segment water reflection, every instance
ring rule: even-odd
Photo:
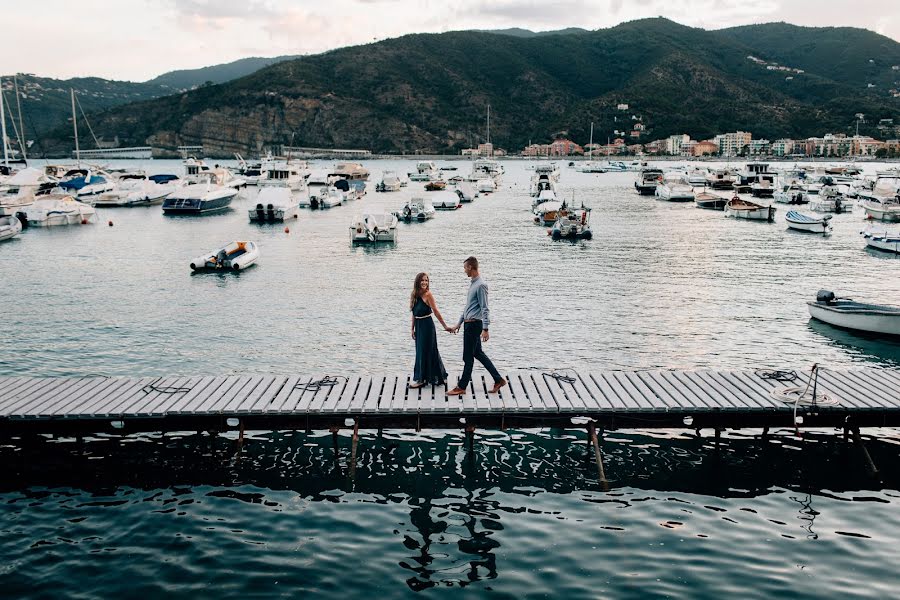
[[[900,365],[900,339],[887,337],[872,333],[845,330],[811,318],[808,322],[809,329],[828,341],[832,345],[847,352],[875,362],[882,363],[886,366]]]

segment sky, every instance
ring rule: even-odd
[[[225,63],[245,57],[308,54],[407,34],[468,29],[495,29],[518,27],[542,31],[573,27],[599,29],[640,18],[663,16],[685,25],[713,29],[746,24],[782,21],[805,26],[848,26],[866,28],[900,41],[900,10],[894,0],[327,0],[34,0],[30,2],[12,2],[3,8],[5,27],[4,73],[22,72],[63,79],[82,75],[141,82],[168,71]]]

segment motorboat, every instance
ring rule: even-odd
[[[537,210],[539,206],[548,202],[556,202],[558,198],[554,190],[550,189],[544,189],[532,202],[532,213],[538,214]]]
[[[769,171],[769,165],[766,163],[748,163],[743,171],[739,172],[736,180],[733,185],[734,189],[737,193],[750,193],[755,197],[772,197],[774,190],[774,181],[776,174]]]
[[[445,191],[437,192],[429,196],[430,201],[435,210],[455,210],[462,207],[462,194],[457,190],[453,190],[449,191]]]
[[[305,189],[306,185],[306,179],[309,175],[308,170],[301,164],[291,161],[271,161],[265,167],[263,172],[264,176],[257,180],[257,185],[261,187],[277,187],[288,188],[293,191],[301,191]]]
[[[310,194],[309,199],[310,201],[309,206],[313,209],[326,209],[340,206],[345,200],[345,193],[333,185],[328,187],[322,195],[314,196]]]
[[[238,175],[245,181],[247,186],[254,186],[259,185],[264,182],[269,178],[271,169],[275,161],[271,153],[267,153],[265,157],[253,163],[248,163],[241,155],[236,153],[235,156],[239,164]]]
[[[540,163],[534,166],[534,172],[536,177],[546,176],[554,183],[559,181],[560,175],[560,171],[558,165],[554,162],[549,162],[545,163]]]
[[[758,204],[735,196],[725,204],[725,216],[734,218],[752,220],[759,220],[773,222],[776,209],[772,206]]]
[[[696,207],[704,209],[715,210],[724,210],[725,206],[728,202],[727,198],[705,191],[703,191],[695,195],[694,200]]]
[[[827,234],[832,231],[832,225],[831,223],[832,215],[828,214],[821,216],[810,216],[793,210],[787,212],[785,218],[788,228],[799,231]]]
[[[584,207],[560,213],[549,232],[553,240],[567,239],[571,240],[580,239],[592,239],[592,232],[590,226],[590,209]]]
[[[446,182],[440,179],[436,180],[432,180],[424,185],[425,191],[433,192],[431,191],[440,191],[445,190],[446,186]]]
[[[534,222],[539,225],[546,226],[552,226],[560,216],[565,216],[568,212],[565,201],[552,200],[540,204],[535,207],[533,212],[535,213]]]
[[[835,186],[827,185],[820,188],[819,193],[809,198],[809,208],[814,211],[818,212],[835,213],[851,212],[853,207],[852,202],[844,202],[843,197]]]
[[[500,162],[491,158],[478,158],[472,164],[472,172],[470,176],[479,179],[482,177],[489,177],[497,182],[504,172],[504,170]]]
[[[392,243],[397,241],[397,229],[398,219],[396,215],[385,213],[380,214],[365,214],[355,216],[349,228],[351,243],[379,243],[383,242]]]
[[[57,181],[49,177],[40,170],[32,168],[25,168],[10,176],[0,188],[0,216],[12,216],[33,202],[36,197],[48,194],[56,187]]]
[[[65,194],[70,194],[81,200],[116,190],[116,185],[109,176],[100,175],[88,170],[83,176],[70,178],[59,182],[57,187]]]
[[[714,190],[732,190],[734,186],[737,176],[734,170],[726,168],[710,170],[706,180],[706,186]]]
[[[751,195],[755,197],[764,198],[771,198],[774,194],[774,183],[775,175],[771,173],[758,173],[756,179],[751,182]]]
[[[656,168],[644,168],[638,174],[634,186],[640,195],[654,195],[657,187],[663,178],[663,170]]]
[[[871,190],[866,191],[861,190],[857,193],[868,218],[885,221],[900,222],[900,177],[882,176],[875,181]]]
[[[191,271],[210,270],[228,270],[237,271],[242,270],[256,263],[260,253],[257,243],[251,241],[235,241],[219,249],[194,259],[190,263]]]
[[[96,207],[122,207],[158,204],[163,202],[165,198],[176,190],[178,186],[171,184],[157,184],[145,177],[141,178],[133,177],[121,180],[116,190],[101,194],[90,199],[89,203]]]
[[[362,180],[340,179],[334,182],[333,187],[342,192],[344,202],[362,198],[366,192],[366,182]]]
[[[247,209],[250,221],[266,222],[275,221],[281,221],[299,217],[299,205],[293,190],[287,187],[280,187],[266,186],[260,188],[254,205]]]
[[[227,209],[239,192],[235,187],[222,185],[220,177],[224,176],[225,171],[217,169],[200,174],[198,182],[189,184],[177,189],[164,199],[162,209],[165,214],[189,214],[198,215]]]
[[[461,181],[455,184],[455,190],[459,196],[461,202],[466,203],[473,202],[476,197],[478,197],[478,192],[470,182]]]
[[[868,247],[889,252],[900,254],[900,227],[888,228],[884,223],[870,223],[865,230],[861,232]]]
[[[419,161],[416,165],[416,171],[408,174],[409,181],[424,182],[430,181],[439,177],[440,173],[436,165],[433,161]]]
[[[849,299],[835,297],[833,292],[826,290],[821,290],[817,293],[816,300],[807,302],[809,312],[811,317],[837,327],[858,331],[889,336],[900,336],[900,307],[888,305],[859,303]]]
[[[246,187],[247,183],[245,179],[236,176],[229,170],[218,165],[211,168],[203,161],[193,158],[189,158],[184,161],[185,173],[184,181],[188,184],[199,183],[206,183],[210,178],[210,173],[215,176],[216,184],[225,187],[237,188]]]
[[[96,210],[90,205],[80,202],[70,195],[63,195],[53,194],[38,198],[21,212],[25,217],[26,226],[45,227],[78,224],[89,224],[97,222]]]
[[[312,172],[307,180],[307,186],[309,203],[308,205],[313,208],[319,208],[320,200],[327,195],[329,188],[333,186],[335,182],[340,178],[326,170],[317,170]]]
[[[809,202],[804,186],[800,182],[793,181],[781,183],[773,194],[773,200],[777,203],[796,205],[805,204]]]
[[[7,215],[5,216],[0,216],[0,242],[11,239],[21,233],[22,229],[22,222],[16,215]]]
[[[339,178],[354,181],[364,181],[368,179],[369,175],[369,171],[360,164],[351,162],[337,163],[331,173]]]
[[[555,191],[555,182],[549,174],[543,173],[537,173],[531,178],[530,187],[530,193],[532,197],[538,197],[543,191],[548,190]]]
[[[696,187],[705,187],[707,184],[707,179],[709,175],[709,169],[695,166],[686,172],[686,180],[689,185]]]
[[[401,190],[402,185],[400,177],[393,171],[384,171],[381,182],[375,186],[376,192],[395,192]]]
[[[602,162],[598,162],[588,159],[588,160],[577,163],[574,169],[579,172],[584,173],[605,173],[609,170],[607,165]]]
[[[496,185],[495,181],[491,178],[485,178],[477,180],[476,184],[476,188],[479,193],[493,193],[496,189]]]
[[[423,221],[434,218],[435,214],[435,209],[430,200],[426,200],[421,198],[413,198],[405,204],[402,209],[395,214],[399,219],[406,222]]]
[[[655,194],[659,199],[675,202],[688,202],[693,201],[695,196],[692,188],[683,175],[674,173],[670,173],[663,176],[662,180],[657,186],[655,190]]]

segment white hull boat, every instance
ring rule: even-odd
[[[38,199],[23,211],[28,226],[45,227],[95,223],[97,218],[95,209],[89,205],[78,201],[71,196],[64,196],[52,195]]]
[[[167,196],[163,202],[162,209],[165,214],[203,214],[227,209],[239,192],[236,188],[223,186],[210,183],[196,183],[187,185],[176,190]]]
[[[873,199],[869,199],[862,202],[862,205],[868,218],[882,221],[895,222],[900,222],[900,202],[885,201],[881,201]]]
[[[400,191],[402,187],[401,180],[394,171],[385,171],[383,175],[380,183],[376,185],[375,190],[377,192],[395,192]]]
[[[18,235],[22,230],[22,224],[19,218],[15,216],[2,216],[0,219],[0,242],[8,240]]]
[[[889,336],[900,336],[900,307],[885,305],[859,303],[848,299],[836,298],[832,292],[822,290],[817,295],[817,300],[807,302],[810,315],[816,319],[837,327],[858,331]]]
[[[396,216],[388,213],[382,214],[371,214],[357,215],[351,223],[349,230],[351,243],[392,243],[396,241],[397,237],[397,228],[398,220]]]
[[[203,255],[191,261],[190,266],[192,271],[205,270],[228,270],[237,271],[242,270],[254,264],[259,256],[259,250],[257,244],[252,241],[235,241],[211,253]]]
[[[468,182],[460,182],[455,185],[455,189],[459,196],[461,202],[466,203],[473,202],[478,195],[477,190]]]
[[[476,188],[479,193],[493,193],[496,189],[496,185],[493,179],[487,178],[479,179],[476,183]]]
[[[564,212],[560,213],[557,219],[548,233],[554,240],[569,239],[567,240],[586,239],[592,239],[592,232],[590,226],[590,209],[584,208]]]
[[[435,214],[435,209],[430,200],[425,200],[421,198],[414,198],[407,202],[399,212],[395,214],[397,218],[406,222],[420,221],[425,221],[434,218]]]
[[[870,224],[862,233],[868,247],[884,251],[900,254],[900,226],[890,229],[882,225]]]
[[[265,186],[261,187],[256,199],[255,205],[248,209],[248,214],[250,221],[266,222],[275,221],[281,221],[299,217],[299,204],[294,197],[294,193],[290,188]]]
[[[739,219],[754,220],[773,222],[776,209],[772,206],[761,205],[734,197],[725,206],[725,216]]]
[[[457,191],[442,191],[440,192],[436,192],[430,196],[431,203],[435,210],[456,210],[462,207],[461,193]]]
[[[662,200],[677,202],[691,202],[695,200],[695,195],[691,186],[683,180],[664,179],[655,189],[655,195]]]
[[[327,209],[339,206],[345,201],[345,194],[335,187],[331,186],[324,194],[318,195],[313,195],[311,192],[309,199],[309,207],[313,209]]]
[[[796,211],[789,211],[785,217],[788,228],[799,231],[826,234],[832,232],[832,225],[831,223],[832,215],[828,214],[821,217],[805,215]]]

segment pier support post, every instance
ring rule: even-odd
[[[761,438],[764,442],[768,440],[769,431],[769,427],[767,426],[763,428],[763,432],[762,433]]]
[[[339,452],[338,439],[338,434],[339,428],[333,426],[328,429],[332,433],[333,448],[335,456],[335,460],[337,460]]]
[[[595,426],[593,422],[588,423],[588,435],[594,450],[595,458],[598,471],[599,481],[603,490],[608,490],[608,482],[606,478],[598,439]]]
[[[718,426],[715,430],[715,432],[714,441],[716,450],[718,450],[720,446],[721,430]]]
[[[849,434],[849,426],[845,424],[843,428],[843,440],[846,444],[848,442]]]
[[[467,425],[465,430],[466,432],[468,449],[470,453],[473,452],[474,442],[474,438],[475,426],[471,425]]]
[[[240,423],[239,435],[238,442],[238,446],[240,449],[243,445],[245,432],[245,426],[243,420]]]
[[[855,443],[861,450],[869,472],[871,476],[878,478],[879,476],[879,471],[862,441],[858,427],[853,427],[852,432],[853,439]]]
[[[357,417],[354,421],[354,427],[352,436],[351,449],[350,475],[351,479],[355,477],[356,470],[357,452],[358,443],[359,437],[358,433],[359,427],[359,420]]]

